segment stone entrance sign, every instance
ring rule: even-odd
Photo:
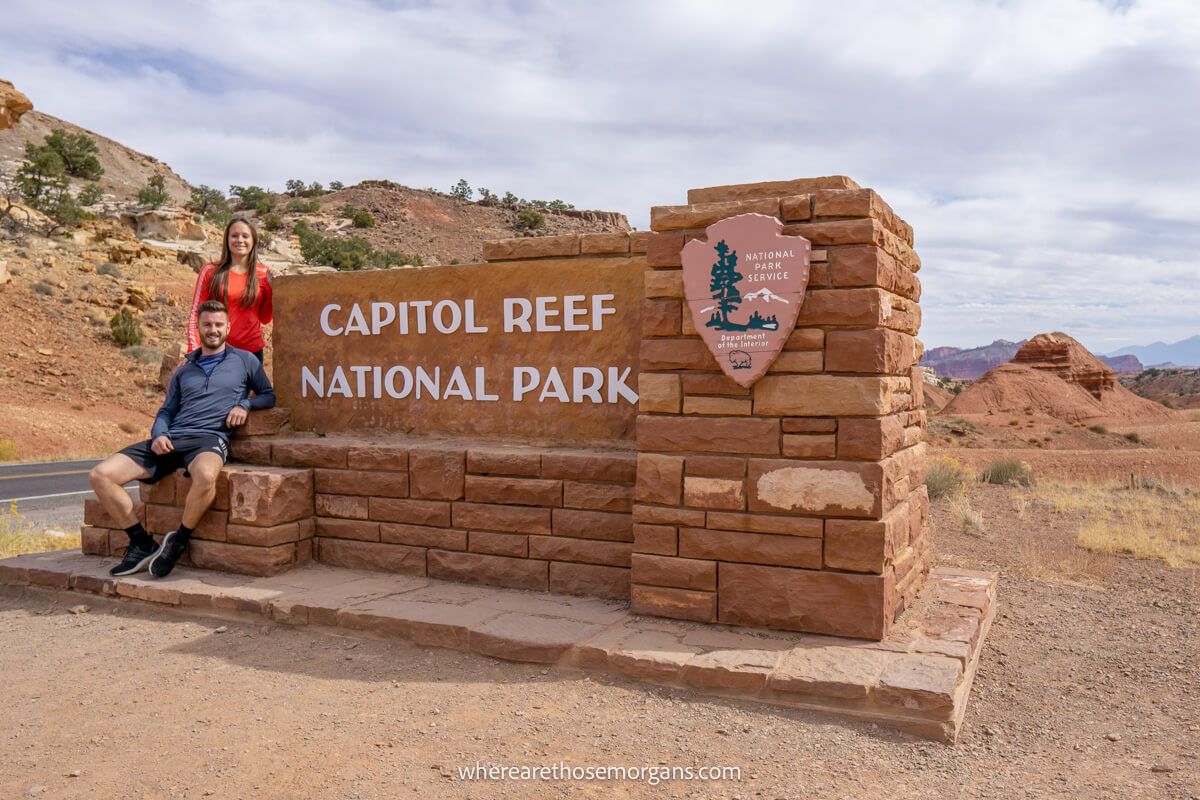
[[[681,256],[686,299],[696,329],[726,375],[745,388],[761,378],[777,357],[794,328],[808,283],[811,245],[804,237],[783,235],[780,219],[754,212],[723,219],[707,227],[705,239],[695,239],[684,245]]]
[[[637,354],[640,339],[643,266],[628,259],[597,258],[568,264],[554,258],[514,264],[485,264],[281,277],[277,283],[274,375],[280,404],[291,409],[294,428],[304,431],[382,430],[423,434],[507,434],[553,443],[575,444],[633,439],[636,418]]]

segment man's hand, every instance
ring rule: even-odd
[[[174,447],[172,441],[165,435],[161,435],[152,440],[151,449],[155,454],[162,455],[173,451]]]
[[[248,416],[247,410],[240,405],[235,405],[227,415],[226,422],[227,427],[232,428],[237,427],[245,423]]]

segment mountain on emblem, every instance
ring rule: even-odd
[[[811,244],[803,237],[782,235],[782,224],[777,218],[761,214],[744,214],[715,222],[706,229],[706,239],[691,240],[683,247],[682,260],[685,293],[695,327],[725,373],[742,386],[749,386],[761,377],[772,364],[795,325],[808,281]]]

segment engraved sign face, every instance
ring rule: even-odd
[[[725,373],[744,388],[751,385],[764,374],[777,357],[795,325],[809,279],[811,244],[805,237],[784,235],[778,218],[761,214],[744,214],[721,220],[707,227],[706,238],[689,241],[682,250],[683,283],[695,327]]]

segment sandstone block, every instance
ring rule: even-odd
[[[682,375],[684,392],[688,395],[715,395],[739,397],[750,395],[750,389],[739,385],[722,373],[712,373],[700,374],[691,373]]]
[[[748,514],[712,511],[707,514],[707,527],[713,529],[821,538],[823,528],[821,519],[788,515]]]
[[[415,498],[439,500],[456,500],[464,497],[465,459],[465,450],[412,449],[409,455],[410,495]]]
[[[682,318],[681,301],[673,299],[644,300],[642,320],[642,336],[679,336],[681,332]]]
[[[845,372],[909,376],[916,360],[915,340],[911,335],[888,329],[873,329],[856,331],[829,331],[826,336],[825,369],[830,372]]]
[[[145,528],[152,533],[166,533],[177,529],[182,522],[183,507],[179,506],[168,506],[153,504],[146,506]],[[211,509],[203,514],[193,533],[194,538],[216,541],[225,541],[227,537],[228,512]]]
[[[549,588],[551,592],[625,600],[629,598],[630,584],[630,571],[624,568],[580,563],[554,561],[549,564]]]
[[[483,257],[485,261],[517,260],[517,259],[576,256],[581,254],[580,234],[565,234],[554,236],[517,238],[486,241],[483,244]]]
[[[745,488],[742,479],[730,479],[688,476],[684,477],[684,504],[689,507],[696,508],[731,510],[744,510],[746,501]]]
[[[639,447],[644,450],[662,452],[709,452],[775,454],[780,452],[779,423],[777,419],[704,417],[704,418],[639,416],[637,426]],[[811,376],[781,376],[764,378],[756,385],[755,390],[768,381],[807,379]],[[772,399],[768,404],[782,405],[782,398],[769,395]]]
[[[631,581],[635,584],[697,590],[716,591],[716,561],[668,557],[644,554],[635,552],[632,557]]]
[[[229,522],[236,524],[270,526],[311,516],[314,508],[313,471],[306,469],[294,469],[274,467],[249,467],[229,470],[229,483],[230,501]]]
[[[748,397],[733,398],[729,397],[688,396],[683,399],[683,414],[726,416],[748,416],[752,414],[752,400]]]
[[[835,456],[837,449],[835,436],[831,434],[821,435],[814,434],[796,435],[785,434],[783,438],[783,455],[798,458],[831,458]]]
[[[820,350],[824,347],[825,331],[818,328],[797,328],[791,332],[784,345],[784,351],[815,351]]]
[[[801,351],[803,350],[789,351],[785,350],[779,354],[768,370],[768,374],[787,373],[818,373],[822,371],[826,356],[822,351],[818,350]]]
[[[359,496],[398,497],[407,497],[410,489],[410,473],[402,472],[314,469],[316,491],[325,494],[337,494]]]
[[[630,252],[630,235],[625,232],[616,232],[614,233],[597,233],[581,234],[580,239],[580,253],[584,255],[599,254],[626,254]]]
[[[838,426],[837,441],[838,456],[842,458],[880,460],[898,450],[906,445],[906,428],[903,423],[902,415],[895,414],[883,417],[863,418],[843,418]]]
[[[120,524],[108,514],[98,500],[92,499],[85,499],[84,507],[83,523],[88,526],[118,529],[123,530],[124,526]],[[145,506],[141,503],[134,503],[134,515],[144,522],[146,515]]]
[[[376,542],[380,541],[380,523],[372,521],[317,517],[315,523],[315,531],[318,536]]]
[[[686,685],[703,689],[725,690],[734,689],[744,693],[757,694],[763,689],[769,676],[782,656],[778,650],[752,650],[730,649],[697,654],[684,666],[680,674],[680,680]]]
[[[109,556],[109,547],[110,529],[85,526],[81,530],[81,549],[84,554],[105,556]]]
[[[279,407],[274,407],[269,409],[255,410],[250,411],[244,424],[233,430],[232,434],[233,438],[273,435],[282,431],[290,420],[290,412],[287,408]]]
[[[429,550],[428,554],[429,576],[434,578],[545,591],[548,587],[548,562],[522,558],[511,558],[474,553]]]
[[[315,513],[321,516],[351,519],[369,519],[368,497],[342,495],[318,494],[315,497]]]
[[[604,511],[618,511],[628,513],[632,511],[633,497],[633,487],[619,484],[572,481],[564,481],[563,486],[563,507]]]
[[[685,297],[681,269],[659,269],[646,271],[644,275],[644,290],[646,298],[670,298],[681,299]]]
[[[642,373],[639,377],[639,411],[646,412],[679,413],[681,406],[682,396],[680,388],[680,376],[673,374],[664,374]]]
[[[417,547],[439,548],[446,550],[467,550],[468,536],[466,531],[458,529],[420,525],[384,522],[379,524],[381,542],[401,544]]]
[[[649,267],[681,267],[681,252],[684,245],[690,237],[680,233],[655,233],[651,232],[647,241],[646,260]]]
[[[612,452],[590,451],[577,452],[557,451],[549,451],[542,454],[542,477],[548,478],[616,482],[632,484],[636,476],[636,455],[631,452]]]
[[[631,584],[631,609],[633,613],[704,622],[715,622],[717,618],[717,593]]]
[[[717,221],[728,217],[746,213],[758,213],[777,217],[780,213],[779,199],[773,198],[761,198],[744,200],[694,204],[683,206],[660,206],[651,208],[651,228],[654,232],[703,228]]]
[[[300,523],[294,521],[268,527],[233,525],[227,527],[225,540],[232,544],[262,547],[272,547],[283,544],[296,542],[303,538]]]
[[[269,576],[279,574],[291,568],[296,558],[296,545],[292,542],[269,547],[249,546],[223,542],[208,541],[193,538],[189,544],[188,553],[192,562],[196,567],[256,576]]]
[[[175,503],[176,493],[176,479],[179,473],[173,473],[153,484],[139,483],[139,496],[144,503],[171,505]],[[85,514],[87,508],[85,500]],[[90,501],[96,503],[99,501]]]
[[[230,439],[230,459],[234,462],[246,464],[269,465],[271,461],[271,442],[267,440],[258,440],[250,438],[234,437]]]
[[[877,681],[890,655],[881,651],[857,647],[822,646],[818,647],[797,647],[787,652],[767,683],[773,691],[839,698],[864,702]]]
[[[218,474],[214,496],[209,508],[226,511],[229,509],[229,488],[228,479],[231,469],[225,468]],[[192,486],[191,478],[184,476],[182,472],[178,472],[172,476],[175,489],[175,496],[174,503],[180,506],[185,505]]]
[[[883,465],[873,462],[751,460],[748,465],[749,507],[751,511],[786,511],[827,516],[878,517],[884,510],[885,472]]]
[[[671,526],[640,524],[633,524],[634,542],[633,552],[660,555],[673,556],[677,554],[677,529]]]
[[[744,478],[746,471],[746,459],[730,456],[687,456],[685,463],[685,474],[706,477],[737,479]]]
[[[821,245],[872,244],[885,247],[887,240],[883,226],[878,221],[871,219],[847,219],[849,220],[805,222],[788,224],[784,228],[785,235],[802,236],[808,239],[814,246]]]
[[[498,449],[481,449],[467,450],[466,467],[468,473],[536,477],[540,474],[541,462],[541,454],[538,450]]]
[[[318,561],[340,567],[414,575],[426,575],[426,549],[401,545],[318,537],[316,541]]]
[[[550,534],[552,530],[550,508],[514,506],[460,502],[455,502],[452,507],[452,524],[456,527],[474,530],[488,530],[518,533]]]
[[[512,557],[525,558],[529,556],[529,536],[525,534],[518,534],[472,531],[468,537],[467,548],[470,552]]]
[[[404,471],[408,469],[408,448],[396,445],[351,446],[347,452],[347,467],[352,470],[365,470]]]
[[[641,370],[678,370],[682,369],[705,370],[712,369],[717,366],[712,354],[701,339],[695,337],[674,339],[642,339],[639,360]]]
[[[448,527],[451,523],[451,503],[444,501],[402,499],[372,497],[369,501],[369,518],[375,520],[433,526]]]
[[[820,569],[822,562],[822,541],[818,538],[693,528],[681,528],[679,532],[679,553],[680,557],[814,569]]]
[[[909,378],[814,375],[767,375],[753,386],[756,414],[807,416],[881,416],[901,410],[901,396],[912,388]],[[747,452],[767,452],[761,449]]]
[[[920,300],[921,286],[918,277],[878,247],[870,246],[837,248],[829,252],[831,285],[836,288],[876,286],[915,301]]]
[[[782,420],[782,429],[785,434],[804,434],[835,433],[837,429],[837,419],[824,418],[791,418]]]
[[[625,513],[569,509],[553,509],[553,535],[558,536],[597,539],[620,542],[632,542],[632,515]]]
[[[729,185],[692,189],[688,191],[687,199],[689,204],[705,203],[762,198],[777,198],[802,194],[807,194],[819,189],[856,189],[861,188],[855,181],[845,176],[827,176],[820,177]]]
[[[718,569],[720,621],[729,624],[747,625],[877,640],[883,638],[894,616],[891,576],[860,575],[756,565],[721,563]]]
[[[272,442],[272,460],[275,465],[289,467],[319,467],[333,469],[345,469],[347,465],[348,444],[337,440],[318,440],[280,440]]]
[[[813,214],[812,195],[808,194],[802,194],[782,198],[781,205],[781,219],[787,222],[801,222],[810,220]]]
[[[953,708],[955,691],[962,676],[962,666],[957,659],[926,654],[909,654],[889,661],[883,671],[875,690],[875,697],[881,703],[904,709],[923,712],[946,711]]]
[[[514,505],[562,506],[562,480],[509,477],[468,475],[465,480],[465,497],[468,502],[508,504]]]
[[[570,561],[622,567],[629,567],[632,548],[631,542],[590,540],[556,536],[530,536],[529,541],[529,558],[556,561]]]
[[[646,254],[650,239],[655,235],[649,231],[629,231],[630,249],[631,254]]]
[[[633,519],[635,523],[703,526],[706,512],[699,510],[680,508],[668,508],[634,504]]]
[[[680,457],[648,453],[639,453],[637,457],[637,479],[634,492],[635,499],[641,502],[670,505],[680,503],[684,459]]]

